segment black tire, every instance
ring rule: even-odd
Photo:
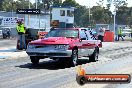
[[[85,77],[83,76],[78,76],[77,75],[76,80],[79,85],[84,85],[86,82],[87,81]]]
[[[55,60],[58,62],[58,65],[63,66],[69,66],[69,61],[66,60],[70,58],[63,58],[65,59],[61,58],[59,58]]]
[[[38,65],[39,63],[39,58],[38,58],[35,56],[30,56],[31,61],[33,65]]]
[[[96,48],[91,56],[89,56],[89,60],[90,62],[94,62],[98,61],[98,58],[99,50]]]
[[[76,66],[78,63],[78,50],[77,49],[73,49],[72,52],[71,58],[70,61],[72,66]]]
[[[53,60],[58,60],[58,58],[49,58]]]

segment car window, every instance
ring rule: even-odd
[[[60,16],[65,16],[65,10],[60,10]]]
[[[74,11],[67,10],[67,16],[69,17],[73,17],[74,15]]]
[[[46,38],[49,37],[65,37],[74,38],[78,38],[78,30],[66,29],[53,29],[55,30],[51,30],[46,36]]]
[[[80,33],[80,38],[85,38],[85,40],[87,40],[87,36],[85,32],[85,30],[81,30]]]
[[[92,36],[89,31],[86,31],[87,39],[89,40],[93,40]]]

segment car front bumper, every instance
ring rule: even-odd
[[[26,52],[29,56],[38,56],[51,57],[71,57],[72,54],[72,50],[63,50],[65,51],[61,50],[37,50],[27,49]]]

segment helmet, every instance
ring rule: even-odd
[[[17,22],[18,24],[23,22],[21,20],[17,20],[16,24]]]

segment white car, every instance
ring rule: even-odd
[[[122,33],[124,37],[127,36],[129,36],[131,32],[131,29],[123,29]]]

